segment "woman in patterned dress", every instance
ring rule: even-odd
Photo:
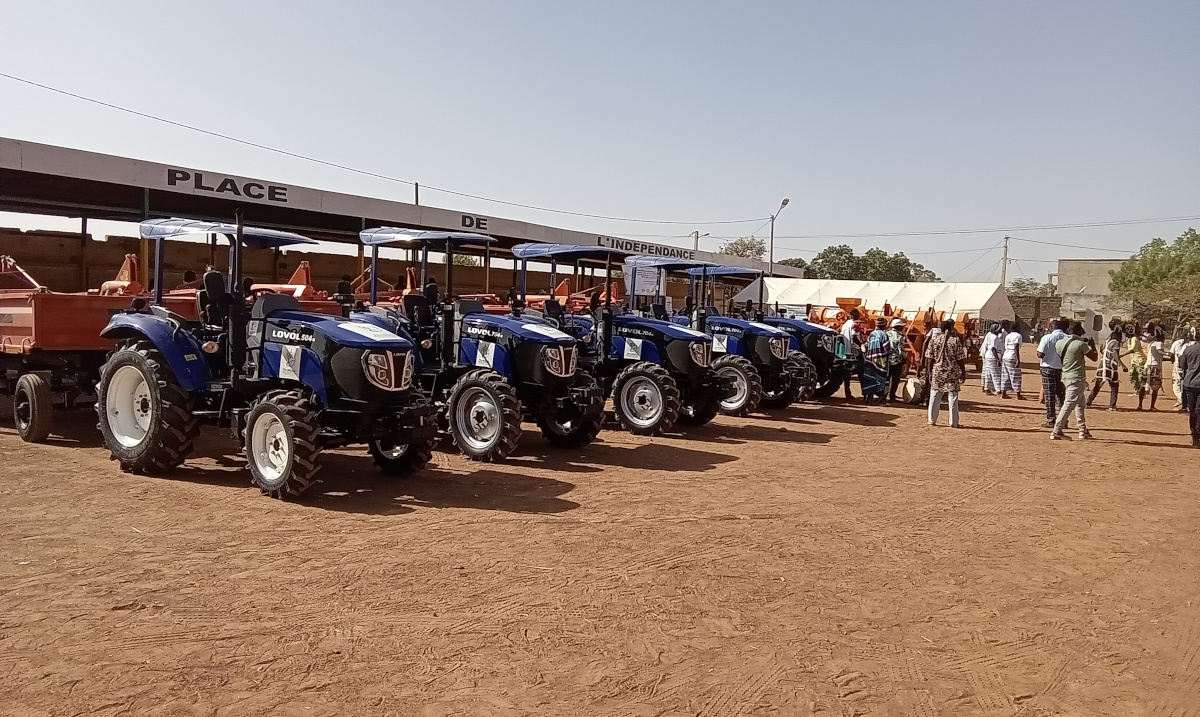
[[[965,369],[966,349],[956,330],[954,321],[949,319],[942,322],[941,332],[930,340],[928,356],[932,363],[931,380],[931,392],[928,411],[928,421],[931,426],[936,425],[940,410],[941,398],[946,395],[949,403],[950,425],[953,429],[961,427],[959,420],[959,392],[966,373]]]
[[[1087,401],[1088,408],[1094,402],[1103,384],[1107,382],[1110,388],[1109,411],[1115,411],[1119,392],[1120,376],[1121,371],[1128,371],[1121,359],[1125,355],[1121,350],[1124,335],[1121,329],[1120,323],[1113,320],[1109,325],[1111,331],[1105,343],[1100,366],[1096,374],[1091,392]]]

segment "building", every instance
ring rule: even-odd
[[[1051,276],[1056,277],[1057,293],[1062,299],[1062,312],[1068,316],[1087,312],[1104,313],[1107,309],[1107,302],[1110,295],[1111,272],[1120,268],[1127,261],[1123,259],[1059,259],[1057,273]]]

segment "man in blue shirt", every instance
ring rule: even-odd
[[[1053,331],[1043,336],[1038,346],[1037,353],[1040,360],[1040,367],[1046,411],[1045,427],[1054,428],[1057,416],[1057,408],[1065,399],[1065,388],[1062,383],[1062,359],[1056,350],[1057,342],[1066,337],[1066,330],[1070,322],[1064,317],[1059,317],[1053,323]]]

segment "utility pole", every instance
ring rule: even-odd
[[[1008,264],[1009,262],[1009,245],[1010,237],[1004,236],[1004,242],[1003,255],[1001,265],[1001,284],[1003,288],[1007,286],[1006,278]]]
[[[698,230],[694,230],[693,233],[693,249],[698,251],[698,243],[700,234]]]

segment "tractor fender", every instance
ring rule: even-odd
[[[101,334],[102,338],[114,340],[143,339],[152,342],[166,360],[168,365],[182,388],[189,393],[203,387],[211,380],[211,372],[200,345],[194,337],[171,320],[151,314],[139,313],[121,313],[113,316]]]

